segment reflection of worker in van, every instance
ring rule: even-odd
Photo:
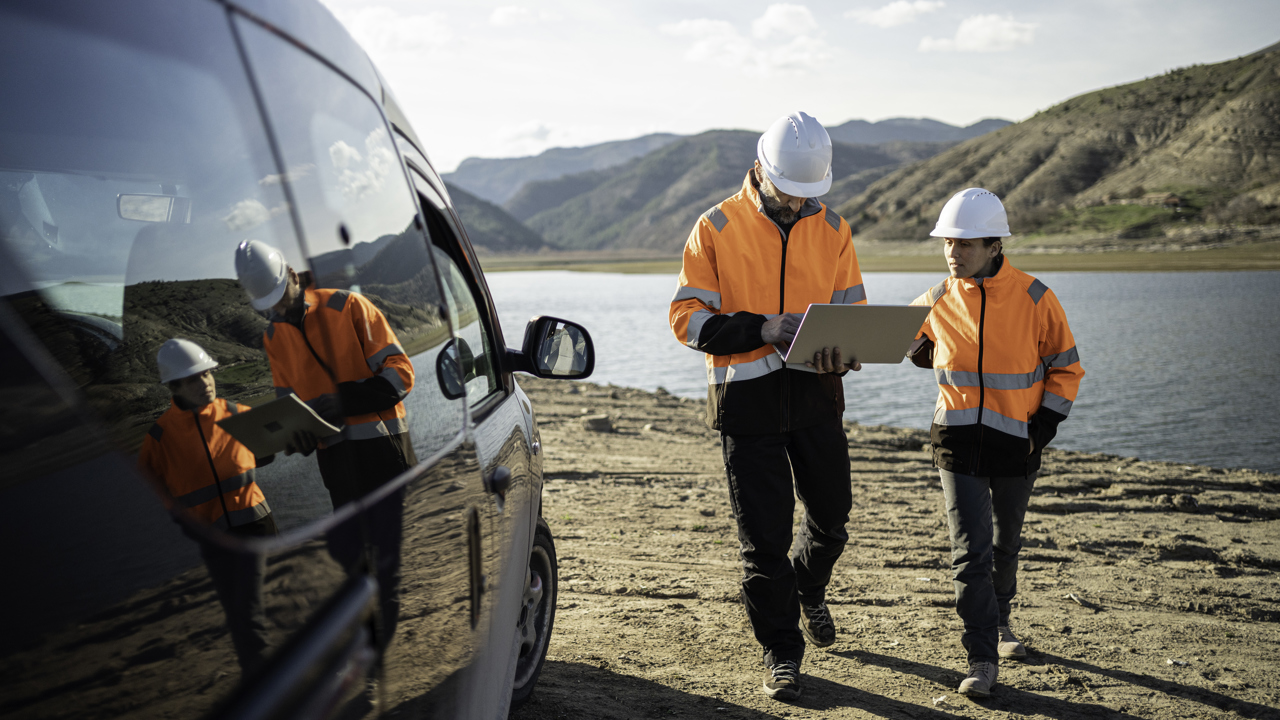
[[[585,338],[576,327],[558,327],[554,324],[549,327],[547,336],[543,339],[539,350],[543,365],[550,370],[552,375],[572,375],[585,369],[586,355]]]
[[[278,531],[266,499],[255,481],[255,467],[272,459],[255,460],[252,452],[217,425],[218,421],[250,408],[216,397],[216,384],[210,371],[218,364],[195,342],[174,338],[163,344],[157,355],[161,381],[172,391],[172,404],[145,435],[138,459],[139,467],[163,484],[173,503],[198,521],[243,537],[275,536]],[[199,543],[212,581],[227,616],[235,649],[242,668],[248,673],[261,664],[268,647],[262,597],[263,556],[232,551],[204,540]]]
[[[294,393],[327,421],[342,428],[342,433],[322,439],[304,431],[295,435],[287,452],[308,455],[316,449],[320,472],[335,508],[361,497],[417,463],[408,433],[407,414],[403,402],[414,383],[414,369],[383,314],[366,297],[351,291],[314,288],[310,272],[296,273],[277,248],[253,240],[241,243],[235,253],[235,270],[255,309],[271,312],[263,340],[278,397]]]

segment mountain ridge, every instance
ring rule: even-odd
[[[1280,45],[1225,62],[1176,69],[1165,74],[1072,97],[1025,120],[962,143],[934,157],[889,174],[837,208],[851,223],[856,239],[924,240],[945,200],[964,187],[983,187],[999,195],[1009,209],[1014,232],[1056,234],[1089,233],[1125,238],[1153,237],[1202,224],[1273,224],[1280,221],[1280,61]]]

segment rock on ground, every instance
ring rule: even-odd
[[[1280,477],[1247,470],[1226,470],[1050,449],[1027,516],[1013,625],[1030,650],[1028,662],[1003,662],[994,697],[976,703],[954,693],[966,670],[949,571],[949,549],[941,490],[927,451],[926,431],[847,424],[855,502],[849,526],[850,543],[829,585],[829,605],[840,632],[833,647],[806,653],[803,698],[789,705],[763,696],[761,655],[739,601],[740,568],[735,524],[729,507],[717,435],[702,424],[702,403],[665,394],[520,377],[538,416],[545,456],[544,514],[555,536],[560,565],[559,604],[548,659],[533,697],[513,718],[948,718],[952,717],[1111,718],[1280,718]],[[583,414],[608,415],[614,433],[584,432]]]

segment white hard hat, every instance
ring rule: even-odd
[[[205,350],[195,343],[186,339],[174,338],[165,342],[158,351],[156,358],[160,373],[160,382],[165,384],[194,375],[218,366],[217,362],[212,359]]]
[[[828,192],[832,182],[831,162],[832,158],[832,143],[826,130],[816,119],[806,113],[797,111],[774,122],[759,139],[757,145],[757,158],[772,182],[781,192],[798,197],[816,197]]]
[[[286,290],[288,274],[288,265],[280,251],[262,242],[255,240],[249,240],[240,243],[235,252],[235,269],[240,283],[250,298],[252,306],[258,310],[266,310],[278,303]]]
[[[930,235],[936,237],[960,239],[973,239],[995,237],[1007,237],[1011,235],[1004,206],[995,194],[980,188],[968,188],[956,194],[947,201],[940,214],[936,226]]]

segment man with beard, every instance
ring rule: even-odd
[[[838,347],[817,352],[804,370],[787,368],[775,347],[785,348],[794,337],[803,314],[811,303],[866,303],[866,297],[848,223],[815,199],[830,189],[832,144],[820,122],[801,111],[778,119],[758,140],[756,162],[744,179],[741,191],[704,213],[687,240],[678,287],[670,307],[670,325],[681,343],[705,353],[709,386],[706,422],[720,432],[732,508],[737,521],[743,567],[742,596],[755,637],[764,651],[764,693],[781,700],[800,697],[800,668],[806,639],[818,648],[833,644],[837,632],[825,603],[825,587],[848,538],[845,528],[851,506],[850,467],[843,425],[843,373],[861,368],[853,357],[846,362]],[[791,555],[794,496],[800,497],[806,513]]]

